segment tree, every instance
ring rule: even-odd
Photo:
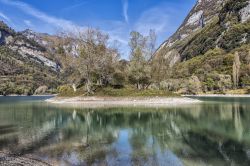
[[[77,60],[78,62],[78,69],[80,72],[85,81],[85,88],[88,94],[94,93],[93,92],[93,85],[104,86],[102,85],[107,85],[112,80],[112,76],[114,72],[115,65],[117,62],[119,58],[119,54],[117,50],[113,48],[109,48],[108,46],[108,42],[109,36],[100,31],[96,29],[95,29],[87,28],[89,29],[78,31],[78,32],[76,37],[78,45],[78,49],[77,50],[79,54],[79,56]]]
[[[240,68],[241,64],[239,54],[238,52],[235,52],[234,56],[233,69],[233,80],[234,86],[236,89],[239,85]]]
[[[246,58],[247,64],[250,64],[250,51],[249,49],[247,56],[246,54]]]
[[[147,46],[147,41],[148,41],[147,37],[145,37],[138,32],[133,31],[130,35],[130,40],[129,45],[131,50],[130,55],[130,61],[128,70],[129,74],[129,79],[130,83],[135,84],[138,90],[139,89],[144,89],[150,84],[151,70],[149,63],[149,52]]]
[[[66,32],[62,32],[57,35],[61,37],[59,37],[54,39],[54,44],[56,48],[55,55],[56,60],[61,67],[61,75],[66,84],[70,84],[75,92],[76,92],[76,88],[81,84],[81,77],[79,77],[79,71],[77,67],[77,57],[72,54],[72,53],[75,49],[76,45],[75,41],[71,32],[67,33]]]

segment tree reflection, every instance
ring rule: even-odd
[[[57,160],[74,165],[87,165],[103,163],[107,165],[111,165],[120,161],[128,162],[132,165],[162,165],[163,162],[167,163],[173,160],[177,163],[176,157],[169,157],[170,153],[179,157],[185,165],[193,165],[202,162],[214,165],[228,165],[232,164],[239,165],[250,165],[247,149],[250,149],[250,133],[244,132],[250,130],[249,122],[250,118],[249,105],[235,102],[229,103],[207,104],[201,104],[190,106],[170,108],[107,108],[91,109],[50,107],[42,105],[34,105],[18,106],[10,108],[6,111],[0,107],[0,149],[7,149],[13,153],[26,154],[30,153],[45,156],[52,160]],[[122,146],[126,146],[127,150],[122,155],[119,149]],[[122,138],[121,132],[125,130],[128,134],[128,138]]]

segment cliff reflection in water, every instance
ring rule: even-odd
[[[250,106],[249,102],[236,101],[232,102],[207,102],[190,106],[186,106],[163,108],[110,108],[96,109],[66,108],[56,107],[42,103],[30,102],[6,104],[0,104],[0,151],[9,151],[17,155],[31,154],[39,158],[48,162],[81,165],[125,165],[129,164],[134,165],[201,165],[205,164],[218,165],[250,165]]]

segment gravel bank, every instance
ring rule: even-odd
[[[55,104],[79,104],[85,106],[167,106],[185,104],[199,103],[200,101],[195,99],[191,99],[186,97],[167,98],[169,97],[127,97],[129,98],[121,97],[75,97],[69,98],[59,97],[55,97],[50,99],[46,100],[47,102]]]

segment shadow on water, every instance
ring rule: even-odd
[[[99,108],[95,109],[77,108],[68,108],[58,107],[40,102],[26,102],[31,100],[7,103],[2,101],[0,105],[0,151],[8,151],[16,155],[22,156],[28,154],[36,156],[40,159],[49,162],[70,165],[169,165],[218,165],[250,165],[250,128],[249,124],[250,118],[250,108],[249,99],[216,99],[216,103],[209,98],[207,102],[187,106],[183,106],[164,108],[138,108],[134,107],[128,108]]]
[[[226,103],[224,102],[237,103],[235,102],[240,103],[248,103],[250,99],[250,97],[228,97],[218,96],[206,97],[195,96],[191,97],[188,97],[194,99],[198,99],[202,101],[209,102],[215,102]]]
[[[0,96],[0,104],[3,103],[11,103],[16,102],[14,103],[23,102],[29,102],[34,101],[32,102],[39,101],[43,101],[50,98],[55,97],[53,96]]]

